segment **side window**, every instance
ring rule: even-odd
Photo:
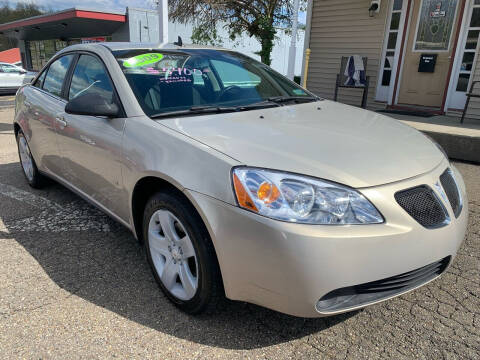
[[[9,73],[20,73],[20,69],[14,66],[5,64],[4,63],[3,68],[4,72]]]
[[[88,55],[81,55],[77,63],[74,71],[68,96],[68,99],[71,100],[79,95],[88,94],[94,94],[105,99],[109,102],[113,102],[113,96],[114,92],[112,84],[103,64],[98,58]]]
[[[43,89],[48,92],[52,94],[60,97],[64,80],[69,67],[73,59],[74,55],[67,55],[58,59],[51,64],[45,77],[43,85]]]
[[[34,86],[38,88],[42,88],[45,79],[46,73],[48,71],[44,71],[37,79],[33,85]]]

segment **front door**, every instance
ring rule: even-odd
[[[466,102],[466,94],[473,80],[473,75],[475,72],[475,65],[477,61],[476,56],[479,52],[480,20],[480,2],[477,0],[467,0],[466,4],[464,19],[463,36],[459,41],[456,56],[456,62],[453,68],[448,108],[453,109],[463,109]]]
[[[411,29],[409,33],[406,47],[398,100],[398,104],[415,105],[440,108],[442,104],[452,56],[455,30],[456,30],[459,16],[459,4],[462,0],[415,0],[413,4],[411,22]],[[420,67],[422,57],[424,61]],[[432,70],[432,63],[436,64]]]
[[[122,141],[125,119],[121,118],[112,119],[103,117],[88,116],[63,113],[61,117],[62,123],[57,131],[60,151],[63,163],[63,177],[78,190],[87,195],[105,207],[124,220],[128,219],[128,209],[123,188],[121,169]],[[81,54],[73,72],[70,88],[66,90],[66,96],[69,101],[82,94],[92,93],[99,97],[103,97],[111,103],[116,95],[110,78],[101,60],[93,55]]]

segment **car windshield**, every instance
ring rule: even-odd
[[[315,96],[265,65],[239,53],[221,50],[203,49],[161,50],[125,50],[113,52],[144,112],[150,117],[161,117],[170,114],[196,112],[200,110],[219,109],[217,110],[252,109],[261,106],[276,106],[318,100]]]

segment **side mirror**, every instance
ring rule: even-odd
[[[105,98],[93,93],[88,94],[83,94],[76,97],[66,104],[65,108],[65,112],[69,114],[83,115],[94,116],[103,116],[111,118],[120,117],[120,109],[116,102],[109,103]]]
[[[27,72],[27,71],[23,69],[19,71],[21,75],[22,74],[26,74]]]

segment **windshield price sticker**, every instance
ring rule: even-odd
[[[162,59],[164,55],[160,53],[147,53],[130,58],[124,61],[123,64],[124,67],[140,67],[158,62]]]

